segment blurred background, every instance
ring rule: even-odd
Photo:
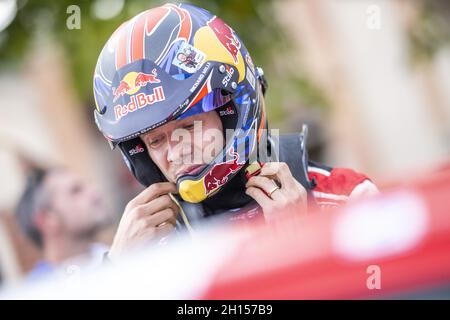
[[[309,158],[334,166],[350,167],[369,175],[382,189],[393,181],[412,177],[448,165],[450,152],[450,1],[356,0],[227,0],[187,1],[200,6],[219,16],[235,30],[250,52],[256,65],[263,67],[269,83],[267,98],[270,126],[285,133],[299,130],[304,122],[310,126]],[[129,174],[118,151],[111,151],[93,121],[92,77],[97,58],[106,40],[123,21],[146,9],[159,5],[164,1],[134,0],[53,1],[47,0],[0,0],[0,283],[13,283],[20,280],[40,258],[40,253],[21,235],[13,217],[16,204],[23,190],[28,173],[35,168],[63,165],[77,173],[100,190],[113,216],[119,218],[126,203],[142,189]],[[107,245],[114,230],[113,226],[98,239]]]

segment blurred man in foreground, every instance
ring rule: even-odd
[[[58,266],[70,262],[73,258],[90,259],[100,258],[105,251],[104,246],[95,243],[97,234],[100,230],[111,222],[104,203],[97,192],[73,173],[63,168],[43,170],[36,170],[28,179],[25,190],[19,202],[16,213],[18,222],[21,228],[34,245],[42,251],[42,259],[30,273],[30,278],[35,278],[55,270]]]

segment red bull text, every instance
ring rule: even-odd
[[[131,96],[130,101],[127,105],[117,105],[114,107],[115,119],[120,120],[124,116],[137,110],[148,106],[158,102],[164,101],[165,99],[164,91],[162,86],[158,86],[153,89],[153,93],[148,95],[144,93],[134,94],[136,95]]]

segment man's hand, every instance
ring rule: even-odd
[[[179,208],[170,197],[167,193],[176,193],[177,191],[175,184],[167,182],[153,184],[144,190],[127,204],[116,233],[110,250],[108,256],[112,259],[125,252],[131,247],[137,245],[147,242],[153,239],[161,238],[173,231],[175,227],[177,214],[179,213]]]
[[[276,218],[277,214],[281,212],[287,212],[306,213],[307,195],[305,188],[294,178],[287,164],[283,162],[268,162],[262,167],[261,172],[258,176],[251,177],[246,184],[246,194],[255,199],[262,208],[266,220],[269,221]]]

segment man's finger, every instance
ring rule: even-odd
[[[249,187],[256,187],[263,190],[271,199],[276,200],[280,200],[284,199],[284,196],[282,191],[278,186],[275,181],[266,177],[260,176],[254,176],[249,179],[246,185],[247,189]]]
[[[157,231],[156,230],[158,236],[161,237],[167,236],[168,235],[173,232],[175,228],[174,225],[173,225],[169,223],[165,223],[160,226],[158,226]]]
[[[163,195],[154,199],[149,202],[139,206],[137,208],[140,212],[140,214],[145,215],[152,215],[158,213],[158,212],[168,208],[172,209],[175,213],[179,213],[179,208],[175,203],[170,197],[169,195]]]
[[[171,208],[167,208],[150,216],[146,221],[148,225],[149,226],[156,227],[164,223],[168,224],[172,224],[173,220],[177,217],[177,212],[173,211]]]
[[[266,195],[262,190],[256,187],[250,187],[246,189],[245,193],[251,197],[263,208],[269,208],[272,206],[273,200]]]
[[[176,224],[176,220],[178,215],[178,212],[175,212],[174,216],[166,221],[162,223],[163,224],[168,223],[174,226],[175,228]],[[159,227],[161,224],[159,225],[157,226]]]
[[[267,162],[266,164],[265,162],[261,168],[261,170],[260,175],[269,176],[275,176],[279,169],[280,163],[278,162]]]
[[[129,202],[135,205],[139,205],[144,204],[162,195],[170,193],[176,193],[177,191],[176,185],[174,183],[166,182],[160,182],[162,183],[157,183],[153,184],[145,189],[133,199]]]
[[[289,168],[286,163],[282,162],[269,162],[265,163],[261,170],[260,176],[273,176],[277,178],[281,184],[282,188],[289,190],[296,187],[295,180]]]

